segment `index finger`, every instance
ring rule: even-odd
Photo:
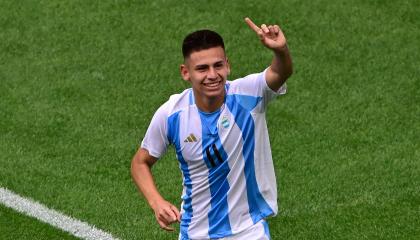
[[[246,17],[245,20],[248,25],[251,29],[257,33],[259,33],[261,30],[250,18]]]

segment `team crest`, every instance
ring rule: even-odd
[[[224,126],[222,127],[226,129],[229,128],[230,124],[229,120],[227,116],[223,116],[222,120],[221,121],[221,125]]]

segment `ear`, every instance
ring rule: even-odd
[[[182,77],[185,81],[189,81],[190,79],[190,77],[188,68],[185,64],[181,64],[180,67],[180,72]]]

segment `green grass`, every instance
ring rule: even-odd
[[[279,188],[280,214],[270,220],[272,239],[417,239],[420,235],[420,85],[420,30],[420,2],[413,0],[391,1],[294,1],[207,1],[27,1],[0,1],[0,185],[81,220],[86,221],[123,239],[176,239],[177,233],[167,233],[160,230],[151,211],[134,186],[129,175],[130,162],[154,112],[171,95],[189,86],[181,80],[178,69],[181,59],[180,44],[185,34],[200,28],[212,28],[224,37],[232,69],[231,79],[262,70],[270,63],[271,53],[262,47],[254,34],[242,20],[247,15],[258,23],[279,23],[285,32],[293,58],[295,71],[288,84],[290,93],[271,104],[267,113],[272,148]],[[39,238],[64,238],[59,231],[27,219],[1,206],[0,238],[20,239],[11,233],[14,225],[26,237],[38,232]],[[157,183],[163,195],[171,202],[180,204],[181,178],[174,153],[170,151],[154,168]],[[12,227],[3,217],[14,219]]]
[[[2,240],[27,239],[78,239],[74,237],[67,233],[57,229],[45,223],[40,222],[37,220],[20,214],[11,209],[7,208],[0,204],[0,235]]]

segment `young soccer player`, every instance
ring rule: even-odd
[[[171,96],[156,112],[143,139],[141,146],[132,161],[131,171],[134,181],[149,203],[161,228],[170,231],[174,230],[170,225],[175,222],[180,222],[180,230],[179,239],[270,239],[269,231],[265,218],[277,214],[277,189],[265,116],[267,104],[276,96],[286,92],[285,82],[292,73],[292,63],[284,35],[277,25],[265,25],[257,26],[247,17],[245,22],[257,34],[263,45],[272,51],[274,56],[271,65],[262,72],[231,81],[226,80],[231,68],[225,53],[223,41],[219,34],[209,30],[200,30],[187,35],[182,46],[184,61],[180,68],[182,78],[191,83],[192,88]],[[163,198],[156,188],[150,169],[164,153],[169,144],[174,144],[183,178],[183,186],[181,210]]]

